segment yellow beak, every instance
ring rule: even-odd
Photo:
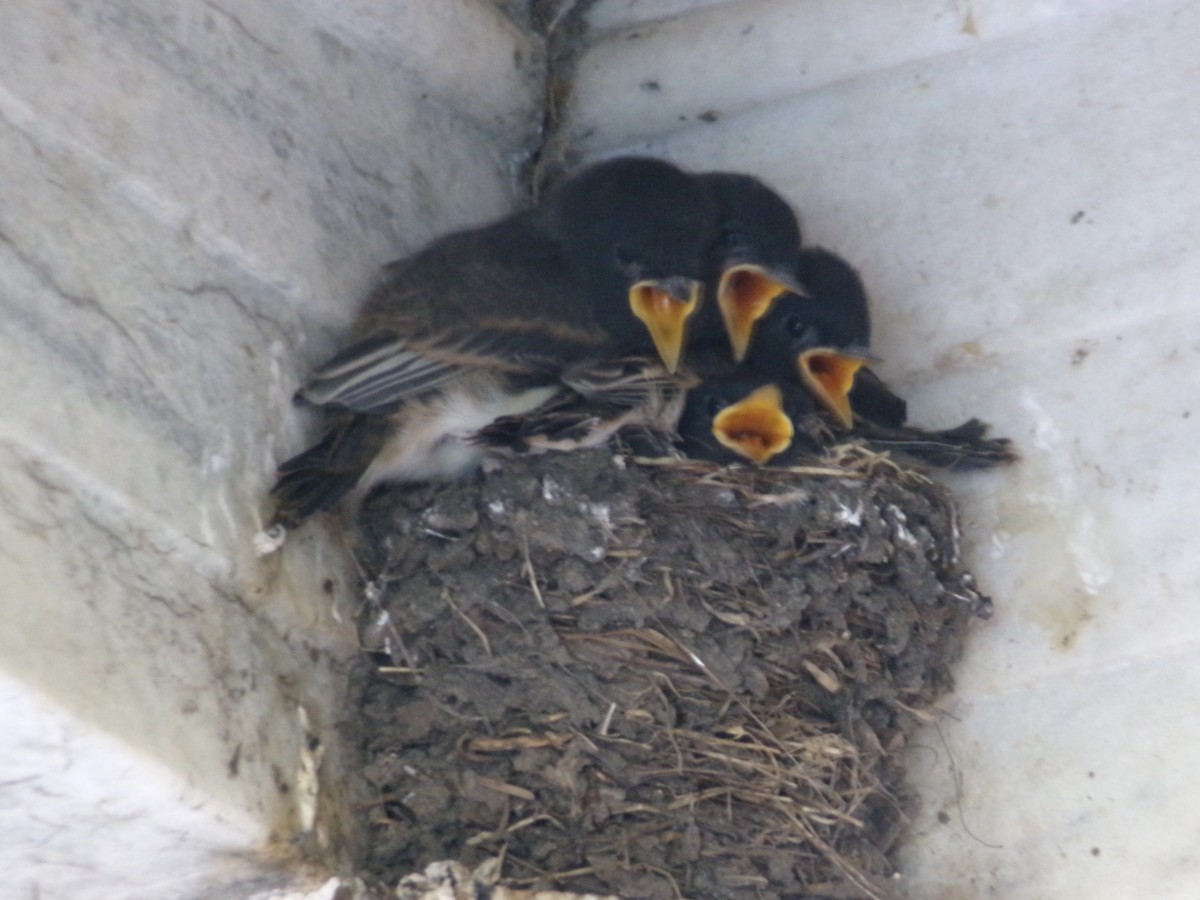
[[[854,419],[849,397],[857,372],[865,363],[865,359],[844,355],[828,348],[815,348],[800,353],[797,358],[797,367],[801,380],[813,393],[821,404],[833,415],[844,428],[852,428]]]
[[[662,280],[644,280],[633,285],[629,291],[629,303],[634,315],[643,322],[649,332],[655,347],[664,365],[670,373],[675,374],[683,352],[687,320],[699,306],[703,287],[701,282],[689,280],[686,297],[680,297]]]
[[[721,410],[713,419],[712,432],[719,443],[758,465],[764,464],[791,445],[794,435],[793,423],[783,410],[781,390],[775,385],[769,384],[754,391],[741,400]]]
[[[718,305],[732,348],[735,362],[741,362],[746,355],[757,321],[769,311],[775,299],[793,288],[775,279],[761,267],[750,263],[730,267],[723,272],[718,289]]]

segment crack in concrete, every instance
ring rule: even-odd
[[[339,148],[342,152],[353,171],[365,180],[379,184],[389,191],[393,190],[398,186],[380,172],[367,169],[359,164],[345,142],[339,134],[334,132],[333,136]]]
[[[239,18],[210,0],[200,0],[204,5],[228,20],[249,40],[254,44],[270,54],[277,57],[282,52],[255,35]]]
[[[110,313],[96,297],[77,293],[67,290],[53,275],[50,266],[36,259],[5,232],[0,229],[0,243],[8,247],[16,259],[44,286],[77,308],[95,313],[107,322],[126,340],[133,345],[138,346],[133,334],[115,317]]]
[[[520,175],[520,187],[529,203],[536,203],[547,187],[562,175],[568,160],[567,135],[562,127],[567,101],[571,91],[575,67],[586,37],[585,15],[598,0],[533,0],[531,27],[543,39],[545,59],[543,82],[542,117],[539,129],[540,141],[530,152]]]
[[[248,305],[240,299],[233,289],[215,282],[202,281],[192,286],[164,282],[164,286],[190,297],[196,297],[208,294],[214,294],[225,297],[254,327],[263,341],[268,342],[273,339],[268,332],[268,328],[278,328],[277,322]]]

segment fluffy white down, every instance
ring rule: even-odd
[[[558,389],[554,386],[533,388],[518,394],[510,394],[496,386],[482,387],[464,384],[429,400],[410,403],[401,411],[402,425],[380,452],[359,483],[358,491],[364,493],[377,484],[389,481],[451,480],[464,476],[481,464],[485,450],[468,442],[467,438],[498,417],[526,413],[545,403]]]

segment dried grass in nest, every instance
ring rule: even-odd
[[[816,466],[793,470],[724,469],[696,463],[649,461],[621,468],[603,451],[513,461],[474,484],[406,489],[369,504],[374,597],[364,608],[364,637],[384,665],[366,691],[368,765],[364,774],[378,792],[368,870],[387,883],[442,858],[471,866],[498,858],[510,888],[558,888],[632,897],[888,897],[892,868],[888,857],[903,820],[901,753],[919,716],[949,684],[949,665],[958,656],[967,620],[989,608],[959,564],[954,509],[941,487],[875,453],[847,445]]]

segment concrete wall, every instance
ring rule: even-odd
[[[152,0],[52,4],[12,0],[0,34],[0,412],[0,590],[1,746],[0,860],[23,897],[240,896],[278,880],[266,861],[298,854],[318,858],[342,835],[337,779],[321,784],[319,810],[311,769],[320,753],[336,772],[340,691],[356,646],[344,556],[336,538],[313,527],[275,558],[260,562],[250,547],[276,461],[301,448],[312,427],[288,402],[304,371],[328,352],[377,266],[442,232],[506,212],[514,204],[516,167],[538,135],[542,86],[540,45],[489,3],[455,0],[433,4],[384,2]]]
[[[22,897],[246,897],[298,878],[269,861],[335,840],[346,824],[313,810],[312,746],[336,772],[336,694],[354,647],[338,536],[311,529],[264,563],[249,548],[275,461],[302,446],[310,426],[286,402],[302,373],[329,349],[376,265],[440,232],[501,213],[514,202],[513,173],[541,123],[541,48],[492,4],[473,2],[123,0],[52,4],[11,0],[0,39],[0,446],[5,474],[0,486],[0,716],[0,860]],[[956,478],[969,554],[998,611],[978,632],[945,714],[912,751],[913,770],[925,801],[904,866],[914,898],[1191,897],[1200,878],[1192,820],[1200,789],[1196,768],[1200,555],[1192,551],[1200,388],[1200,172],[1199,11],[1182,0],[602,0],[591,7],[592,44],[578,61],[563,144],[585,156],[649,150],[693,166],[748,170],[769,179],[801,209],[808,236],[859,263],[875,297],[880,370],[909,397],[915,422],[946,426],[976,413],[1019,442],[1026,459],[1011,472]],[[337,783],[319,782],[326,801],[339,800]]]

